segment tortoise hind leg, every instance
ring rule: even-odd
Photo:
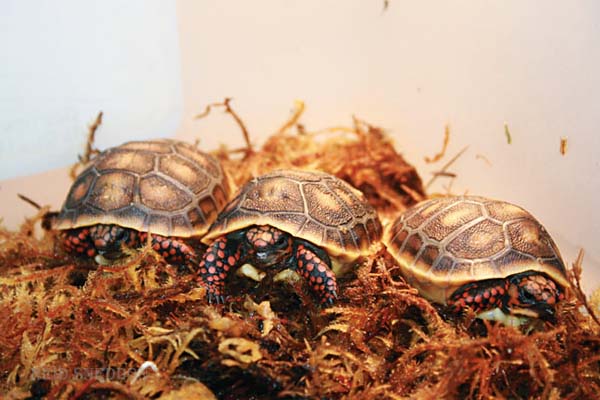
[[[507,293],[507,281],[504,279],[491,279],[465,284],[454,292],[448,301],[448,305],[454,309],[457,313],[470,306],[476,313],[496,308],[505,308],[505,297]]]
[[[318,297],[322,304],[331,305],[337,297],[337,284],[335,275],[331,269],[329,259],[324,257],[319,257],[318,253],[319,252],[304,243],[299,243],[297,247],[295,255],[296,263],[296,268],[298,272],[306,281],[311,289]]]
[[[151,234],[151,245],[154,250],[164,258],[167,263],[174,265],[191,265],[196,259],[196,252],[192,247],[180,239],[163,236],[155,234]],[[147,233],[139,233],[140,245],[144,245],[147,240]]]

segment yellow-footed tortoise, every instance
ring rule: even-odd
[[[330,255],[349,261],[361,256],[376,242],[380,240],[382,228],[376,213],[360,192],[344,181],[327,173],[290,170],[280,170],[255,178],[242,187],[237,195],[220,214],[203,240],[210,245],[199,265],[199,281],[206,289],[209,302],[224,302],[224,288],[225,280],[231,270],[247,262],[258,268],[269,267],[289,268],[296,271],[307,283],[320,302],[327,305],[333,303],[338,291],[335,275],[331,268]]]
[[[185,239],[204,235],[228,199],[229,187],[227,178],[217,159],[184,142],[165,139],[145,141],[132,141],[106,150],[97,155],[74,181],[61,210],[53,221],[53,228],[61,230],[65,249],[71,253],[95,258],[101,263],[103,258],[114,259],[121,255],[122,245],[129,247],[138,247],[145,244],[150,233],[153,248],[165,257],[168,263],[188,263],[194,258],[195,252]]]
[[[399,263],[403,275],[423,296],[432,301],[449,306],[457,312],[469,306],[483,319],[500,320],[506,324],[517,325],[525,322],[530,318],[549,318],[553,315],[555,304],[564,297],[564,288],[568,286],[564,265],[557,247],[545,229],[529,212],[518,206],[505,202],[474,196],[464,196],[432,199],[419,203],[402,214],[385,232],[384,241],[390,253]]]

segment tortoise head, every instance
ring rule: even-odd
[[[511,314],[535,318],[539,318],[548,320],[554,318],[554,310],[557,302],[564,298],[564,294],[554,281],[542,273],[530,271],[512,276],[509,280],[508,285],[506,305]]]
[[[268,225],[250,227],[245,233],[245,237],[252,250],[253,255],[256,262],[259,266],[270,266],[281,262],[290,257],[292,252],[293,239],[291,235],[278,229]]]

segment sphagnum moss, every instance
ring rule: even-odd
[[[36,217],[24,222],[19,231],[0,230],[0,389],[9,398],[174,398],[193,395],[226,399],[310,399],[491,398],[590,399],[600,393],[600,327],[582,308],[585,297],[578,286],[580,267],[570,271],[572,284],[567,300],[558,306],[556,323],[541,325],[533,333],[475,320],[470,312],[460,317],[446,314],[423,298],[400,277],[398,266],[383,248],[361,260],[355,271],[339,278],[340,294],[335,306],[326,310],[318,307],[301,283],[272,283],[270,276],[258,283],[233,275],[228,289],[238,296],[226,306],[207,305],[204,290],[196,285],[191,274],[168,265],[148,246],[107,268],[65,255],[52,231],[37,237],[33,232],[47,210],[43,208]],[[425,196],[418,172],[399,155],[383,131],[356,120],[354,129],[340,128],[310,134],[294,119],[258,149],[239,152],[237,158],[223,148],[215,152],[238,185],[253,176],[278,168],[310,168],[332,173],[362,190],[385,222]],[[298,134],[287,132],[296,125]]]

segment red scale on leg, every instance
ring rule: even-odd
[[[296,255],[298,272],[308,281],[310,287],[319,298],[321,303],[332,304],[337,297],[337,284],[335,276],[327,264],[323,261],[314,253],[302,245],[299,244]]]

